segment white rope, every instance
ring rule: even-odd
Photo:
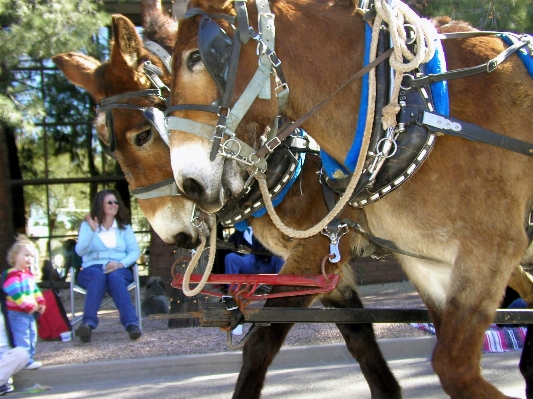
[[[398,0],[393,0],[392,8],[389,4],[387,0],[376,0],[375,3],[377,14],[376,20],[383,21],[388,24],[388,29],[390,33],[394,51],[389,60],[391,66],[396,72],[390,102],[383,110],[382,121],[384,130],[397,125],[396,116],[400,109],[398,102],[398,98],[400,90],[400,86],[404,73],[417,68],[422,64],[431,60],[435,52],[435,38],[438,36],[436,30],[429,20],[419,17],[411,8],[404,3]],[[408,32],[405,27],[406,23],[411,28],[415,38],[416,44],[414,53],[407,48]],[[404,62],[405,57],[408,61]]]
[[[190,290],[190,277],[200,258],[205,247],[206,239],[204,234],[200,233],[201,242],[197,250],[186,269],[183,280],[182,291],[187,296],[194,296],[201,292],[201,291],[205,286],[212,270],[215,258],[216,248],[216,219],[213,223],[212,229],[210,235],[210,243],[208,261],[205,271],[201,280],[195,289]]]
[[[284,224],[276,213],[269,194],[265,176],[258,174],[254,177],[258,180],[264,203],[268,213],[276,227],[283,233],[288,236],[295,238],[307,238],[319,233],[322,230],[342,211],[349,201],[357,185],[363,169],[370,140],[374,117],[375,109],[375,68],[369,72],[369,90],[367,115],[364,134],[359,158],[355,169],[349,184],[345,192],[342,196],[339,201],[323,220],[313,227],[307,230],[296,230],[291,228]],[[379,25],[373,24],[372,39],[369,56],[369,62],[371,62],[376,58],[379,29]]]

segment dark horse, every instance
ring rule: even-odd
[[[98,103],[109,97],[151,88],[152,84],[145,75],[143,64],[150,61],[163,71],[162,80],[169,84],[169,74],[156,56],[146,49],[130,21],[123,16],[115,15],[112,23],[113,37],[110,60],[103,63],[79,53],[59,54],[52,59],[73,83],[86,89]],[[151,186],[172,176],[168,147],[149,121],[145,119],[139,109],[117,108],[113,111],[113,131],[117,141],[114,154],[125,173],[132,190]],[[372,398],[401,398],[400,387],[384,360],[376,341],[371,324],[339,324],[338,327],[346,341],[349,351],[359,363],[372,393]],[[286,259],[284,272],[294,274],[320,274],[320,262],[329,252],[329,239],[320,235],[303,240],[287,238],[273,227],[268,216],[249,219],[256,235],[270,249]],[[298,179],[286,195],[279,209],[282,219],[296,228],[306,228],[318,222],[327,211],[316,175],[319,168],[319,158],[309,156]],[[246,347],[243,371],[239,377],[235,397],[248,398],[259,397],[268,366],[281,346],[292,325],[276,324],[253,335]],[[193,203],[180,196],[162,196],[138,201],[144,213],[156,231],[165,241],[180,245],[197,242],[198,233],[190,222]],[[355,252],[355,247],[369,247],[366,242],[351,231],[344,237],[339,249],[342,260],[335,266],[343,269],[343,278],[335,291],[319,298],[325,306],[353,308],[362,306],[348,261]],[[173,21],[155,12],[145,23],[144,34],[168,49],[168,43],[176,37],[172,29]],[[268,301],[268,306],[307,307],[318,297],[309,295]],[[128,99],[121,102],[136,106],[165,108],[164,101],[155,95]],[[105,145],[109,145],[109,132],[102,114],[97,123],[100,138]],[[356,210],[345,211],[345,217],[357,218]],[[309,215],[308,209],[315,209]]]
[[[397,254],[397,259],[425,302],[436,328],[438,341],[433,354],[432,364],[445,391],[453,398],[505,398],[503,394],[480,375],[480,359],[484,332],[493,319],[510,277],[522,261],[527,260],[529,240],[526,232],[533,203],[533,159],[498,147],[448,135],[437,136],[433,150],[415,174],[401,186],[381,199],[362,208],[362,216],[371,234],[392,241],[400,250],[420,257]],[[171,131],[171,162],[177,186],[206,212],[216,212],[243,188],[250,170],[236,159],[211,152],[218,139],[212,135],[221,116],[209,112],[218,105],[219,91],[233,79],[232,73],[237,67],[232,100],[222,111],[226,112],[242,94],[258,67],[257,42],[251,39],[246,43],[246,29],[234,33],[232,24],[243,26],[243,12],[236,18],[236,8],[247,9],[250,24],[257,33],[258,13],[255,0],[245,3],[218,0],[191,0],[191,16],[180,21],[174,55],[172,91],[172,106],[184,105],[172,111],[171,116],[213,127],[208,138],[193,129],[174,127]],[[363,66],[365,21],[349,1],[272,0],[269,4],[275,23],[275,47],[290,93],[282,112],[288,119],[296,120],[335,91]],[[451,116],[513,138],[533,143],[533,82],[520,59],[514,55],[494,71],[448,82]],[[357,80],[340,92],[301,125],[333,159],[342,164],[350,149],[357,123],[362,83]],[[504,52],[506,46],[500,38],[487,36],[443,41],[449,71],[480,65]],[[234,131],[239,139],[256,149],[260,147],[262,136],[279,112],[276,94],[255,100]],[[242,376],[250,376],[265,368],[263,357],[254,361],[251,353],[258,340],[245,345]],[[467,24],[442,18],[435,22],[441,32],[473,31]],[[238,66],[229,61],[233,43],[243,34]],[[312,207],[304,217],[315,217]],[[526,376],[529,392],[533,382]],[[238,389],[246,384],[240,377]],[[220,35],[213,23],[225,32]],[[226,142],[217,126],[216,133]],[[274,78],[270,85],[274,94]]]

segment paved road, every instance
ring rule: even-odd
[[[213,399],[230,398],[241,363],[241,352],[228,353],[88,363],[84,365],[49,366],[36,370],[20,372],[16,377],[15,383],[18,390],[5,398],[102,398],[125,399],[146,398]],[[358,367],[343,345],[329,345],[286,348],[282,350],[269,370],[262,398],[321,399],[353,397],[362,399],[370,397],[369,389]],[[379,341],[385,356],[403,388],[404,398],[446,398],[439,385],[437,377],[432,372],[429,357],[434,344],[434,337],[421,337],[384,340]],[[483,360],[483,375],[508,395],[524,399],[524,383],[518,371],[519,352],[484,355]],[[48,385],[52,389],[33,395],[19,393],[24,389],[36,384]]]

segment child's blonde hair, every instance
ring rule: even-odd
[[[16,258],[20,251],[24,247],[28,247],[35,257],[37,251],[35,246],[33,242],[29,238],[24,235],[18,235],[16,240],[14,244],[10,247],[7,253],[7,262],[11,267],[15,267]]]

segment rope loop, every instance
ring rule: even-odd
[[[187,296],[194,296],[201,292],[205,286],[212,270],[215,258],[216,248],[216,228],[217,224],[215,219],[213,222],[210,234],[208,263],[201,280],[194,289],[190,289],[190,277],[198,262],[205,248],[206,238],[202,230],[199,231],[201,242],[189,264],[184,274],[182,289],[183,293]]]
[[[389,60],[390,65],[396,71],[389,105],[384,107],[382,119],[382,123],[385,130],[396,125],[396,116],[399,111],[398,98],[404,73],[418,68],[421,64],[429,62],[435,54],[437,33],[436,29],[430,21],[419,16],[406,4],[398,0],[393,1],[393,6],[389,5],[387,0],[375,0],[375,6],[377,14],[374,28],[383,21],[388,25],[394,51]],[[413,52],[407,47],[413,40],[417,43]]]

